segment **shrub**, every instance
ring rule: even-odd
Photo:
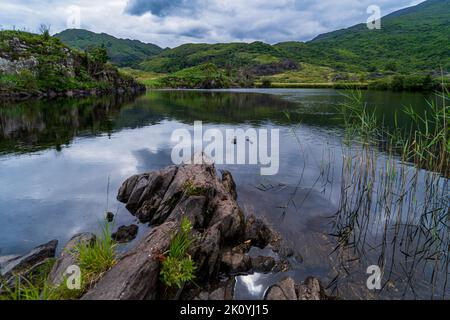
[[[196,264],[188,254],[188,250],[190,249],[192,243],[191,236],[192,226],[188,218],[184,217],[182,220],[180,230],[175,235],[163,260],[160,273],[160,278],[166,287],[171,288],[176,287],[181,288],[185,282],[191,281],[195,278]]]

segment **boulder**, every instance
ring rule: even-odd
[[[17,275],[21,275],[30,272],[36,265],[40,264],[46,260],[55,257],[56,247],[57,249],[58,242],[57,240],[53,240],[45,244],[39,246],[31,250],[27,255],[17,257],[4,262],[1,268],[0,273],[2,277],[7,279],[13,276]]]
[[[312,277],[308,277],[302,284],[296,285],[296,289],[298,300],[325,300],[330,299],[326,292],[321,283],[317,278]]]
[[[106,272],[99,282],[82,297],[83,300],[139,300],[156,299],[158,290],[158,282],[160,267],[160,257],[169,247],[172,236],[178,229],[180,225],[175,221],[168,221],[157,228],[150,230],[137,247],[124,255],[110,271]]]
[[[234,247],[241,243],[244,237],[245,225],[245,218],[236,201],[236,187],[230,173],[225,171],[218,177],[214,164],[206,162],[202,164],[187,164],[169,167],[158,171],[132,176],[124,182],[118,193],[117,199],[126,204],[126,208],[142,222],[150,222],[153,228],[136,247],[119,260],[117,264],[100,279],[96,286],[87,292],[83,299],[158,299],[159,272],[161,255],[166,252],[174,234],[178,231],[182,218],[187,217],[193,226],[194,244],[190,253],[195,261],[197,269],[196,284],[211,284],[219,281],[219,272],[222,261],[222,255],[226,248]],[[245,256],[242,269],[248,269],[251,259]]]
[[[126,243],[131,241],[135,239],[138,233],[139,226],[138,228],[138,226],[133,224],[134,225],[127,226],[123,226],[119,227],[118,231],[112,234],[112,239],[120,243]]]
[[[248,255],[237,253],[227,252],[222,256],[221,267],[222,271],[228,274],[235,275],[244,273],[248,273],[252,268],[252,259]]]
[[[60,255],[57,259],[53,267],[48,276],[48,280],[50,285],[55,286],[59,286],[64,280],[68,267],[78,264],[77,263],[75,251],[77,247],[81,244],[92,245],[96,240],[96,236],[91,233],[83,233],[74,236],[66,245],[63,249]]]
[[[296,285],[295,281],[290,277],[283,280],[269,288],[265,296],[265,300],[328,300],[329,298],[325,290],[321,284],[319,280],[313,277],[309,277],[302,283]]]
[[[245,239],[250,240],[252,245],[258,247],[262,249],[266,247],[274,238],[274,234],[270,228],[260,219],[258,219],[253,215],[248,217],[245,227]]]
[[[271,272],[274,268],[276,266],[276,262],[274,258],[272,257],[260,256],[256,256],[258,257],[253,257],[251,258],[251,262],[252,268],[254,272],[265,273]]]
[[[268,289],[267,294],[266,292],[265,300],[297,300],[297,296],[295,288],[295,281],[291,278],[289,277],[279,282],[278,284],[274,285]]]

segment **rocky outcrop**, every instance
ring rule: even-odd
[[[281,281],[277,284],[269,288],[265,296],[265,300],[326,300],[330,299],[322,285],[320,281],[313,277],[308,277],[303,283],[297,284],[295,282],[292,278],[286,278]]]
[[[133,78],[120,73],[118,69],[112,65],[107,63],[105,59],[98,56],[92,52],[88,53],[75,51],[62,44],[60,40],[52,37],[46,38],[40,35],[19,31],[0,31],[0,75],[6,75],[15,80],[2,82],[0,86],[0,99],[17,100],[23,100],[31,98],[39,98],[99,96],[105,94],[114,94],[121,95],[125,93],[134,95],[146,91],[145,85],[136,82]]]
[[[219,274],[230,276],[236,273],[250,273],[255,265],[259,270],[268,272],[275,264],[272,258],[257,257],[252,258],[246,254],[253,244],[264,247],[271,242],[274,233],[261,221],[253,217],[246,221],[243,212],[237,204],[236,185],[230,173],[225,171],[218,176],[214,165],[205,163],[201,165],[188,165],[172,166],[158,171],[132,176],[124,182],[118,193],[117,199],[126,204],[126,208],[143,223],[149,223],[154,226],[143,238],[136,248],[127,253],[82,299],[160,299],[161,286],[159,276],[161,255],[167,251],[173,236],[179,229],[182,217],[188,217],[193,227],[193,243],[190,254],[196,263],[196,283],[205,288],[211,288],[212,296],[229,295],[229,290],[220,291]],[[196,288],[191,288],[187,284],[183,298],[195,297]]]

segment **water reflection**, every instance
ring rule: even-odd
[[[260,177],[259,166],[224,165],[218,168],[231,170],[237,182],[240,205],[248,212],[264,217],[278,229],[304,261],[296,265],[288,274],[266,275],[257,274],[237,279],[236,298],[261,298],[267,288],[289,274],[299,281],[309,276],[318,276],[326,285],[333,284],[336,273],[340,275],[339,294],[348,298],[384,298],[403,297],[395,292],[409,283],[403,274],[399,274],[383,292],[369,292],[365,286],[367,263],[376,264],[381,249],[374,247],[361,257],[355,256],[345,261],[350,273],[343,273],[335,252],[336,238],[330,235],[333,231],[330,218],[336,214],[340,203],[343,150],[341,142],[340,121],[335,108],[343,98],[339,92],[332,90],[264,90],[254,93],[242,91],[238,92],[154,91],[136,99],[119,100],[113,97],[101,99],[42,101],[0,107],[0,255],[22,253],[55,237],[63,243],[76,233],[83,231],[96,231],[106,209],[119,213],[117,225],[138,223],[114,198],[121,183],[133,173],[155,170],[171,164],[170,155],[173,144],[170,140],[173,130],[183,128],[191,130],[194,120],[202,120],[206,129],[213,128],[223,131],[227,128],[280,128],[280,173],[272,177]],[[421,109],[424,96],[412,94],[368,93],[367,101],[378,106],[380,119],[388,121],[398,107],[411,104]],[[430,298],[426,285],[430,275],[422,272],[416,279],[417,286],[426,288],[418,294],[423,298]],[[376,239],[376,232],[369,231],[367,236]],[[140,225],[140,237],[147,227]],[[111,194],[107,195],[108,180]],[[286,117],[286,110],[291,115],[290,119]]]

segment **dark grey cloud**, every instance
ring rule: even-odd
[[[196,7],[196,1],[190,0],[130,0],[125,8],[125,12],[134,15],[142,15],[146,13],[150,13],[156,16],[163,17],[175,14],[183,13],[187,13],[195,11]]]

